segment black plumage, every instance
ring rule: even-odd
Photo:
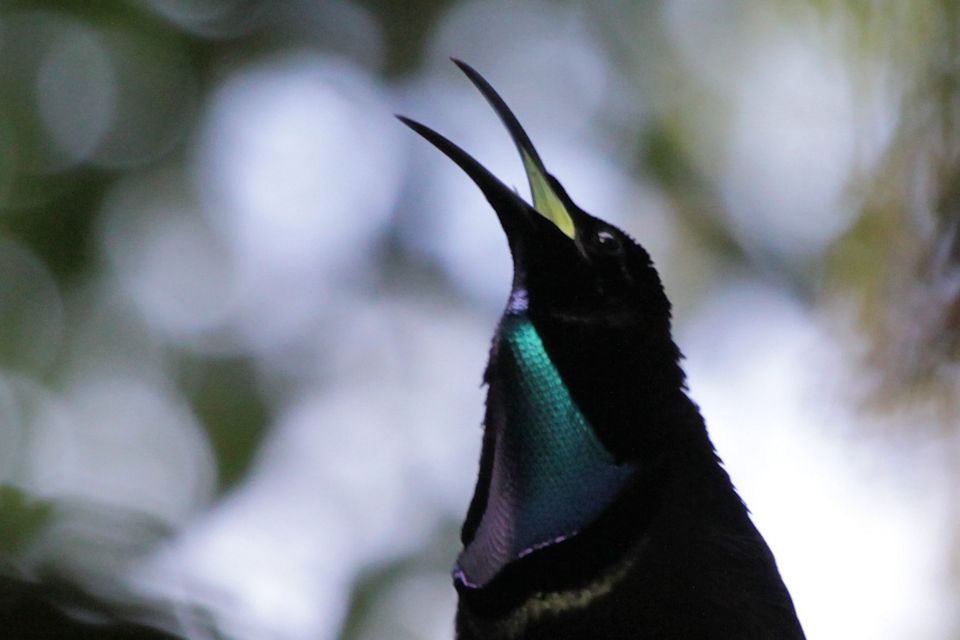
[[[488,83],[468,65],[455,61],[493,106],[513,137],[526,167],[533,196],[532,207],[448,139],[407,118],[400,119],[454,160],[478,185],[498,215],[509,241],[515,272],[511,298],[495,336],[485,377],[488,393],[483,446],[476,489],[461,533],[464,546],[453,575],[459,598],[456,626],[458,639],[702,639],[804,638],[794,607],[771,554],[716,455],[697,406],[687,395],[680,352],[672,338],[670,305],[648,253],[622,231],[580,209],[546,169],[518,121]]]

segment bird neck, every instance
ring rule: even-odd
[[[605,447],[617,460],[642,463],[672,447],[705,441],[705,428],[697,410],[686,394],[685,375],[679,363],[681,355],[671,336],[669,315],[646,317],[629,316],[584,320],[556,316],[534,310],[530,316],[553,363],[573,399]]]

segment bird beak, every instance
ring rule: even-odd
[[[434,145],[458,165],[479,187],[495,210],[505,231],[512,243],[520,236],[528,235],[519,231],[521,221],[531,222],[531,213],[535,212],[549,221],[566,236],[571,239],[576,239],[576,228],[568,207],[564,203],[554,185],[554,179],[548,173],[528,136],[503,100],[482,76],[467,64],[455,59],[454,63],[463,71],[493,107],[508,130],[520,153],[531,189],[533,203],[532,207],[504,184],[464,150],[440,134],[426,126],[408,118],[397,115],[398,119]]]
[[[496,112],[507,129],[519,152],[528,178],[535,210],[554,224],[561,231],[571,239],[575,239],[576,227],[568,209],[559,196],[545,167],[529,137],[515,116],[500,96],[493,88],[477,71],[467,64],[457,59],[452,59],[484,96]]]

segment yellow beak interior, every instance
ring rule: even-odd
[[[526,150],[521,149],[521,156],[531,189],[534,209],[549,220],[571,239],[575,238],[576,230],[572,217],[565,206],[552,187],[544,172],[538,164]]]

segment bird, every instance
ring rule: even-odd
[[[460,147],[432,129],[403,115],[396,117],[456,163],[478,187],[492,207],[505,234],[513,263],[512,288],[493,338],[483,380],[487,390],[478,478],[461,531],[462,549],[451,572],[458,600],[454,625],[456,640],[801,639],[805,636],[771,550],[752,521],[710,439],[699,406],[690,398],[680,351],[673,338],[671,305],[649,253],[624,231],[578,207],[545,165],[519,121],[493,87],[471,65],[452,59],[497,113],[519,152],[531,192],[529,203]]]

